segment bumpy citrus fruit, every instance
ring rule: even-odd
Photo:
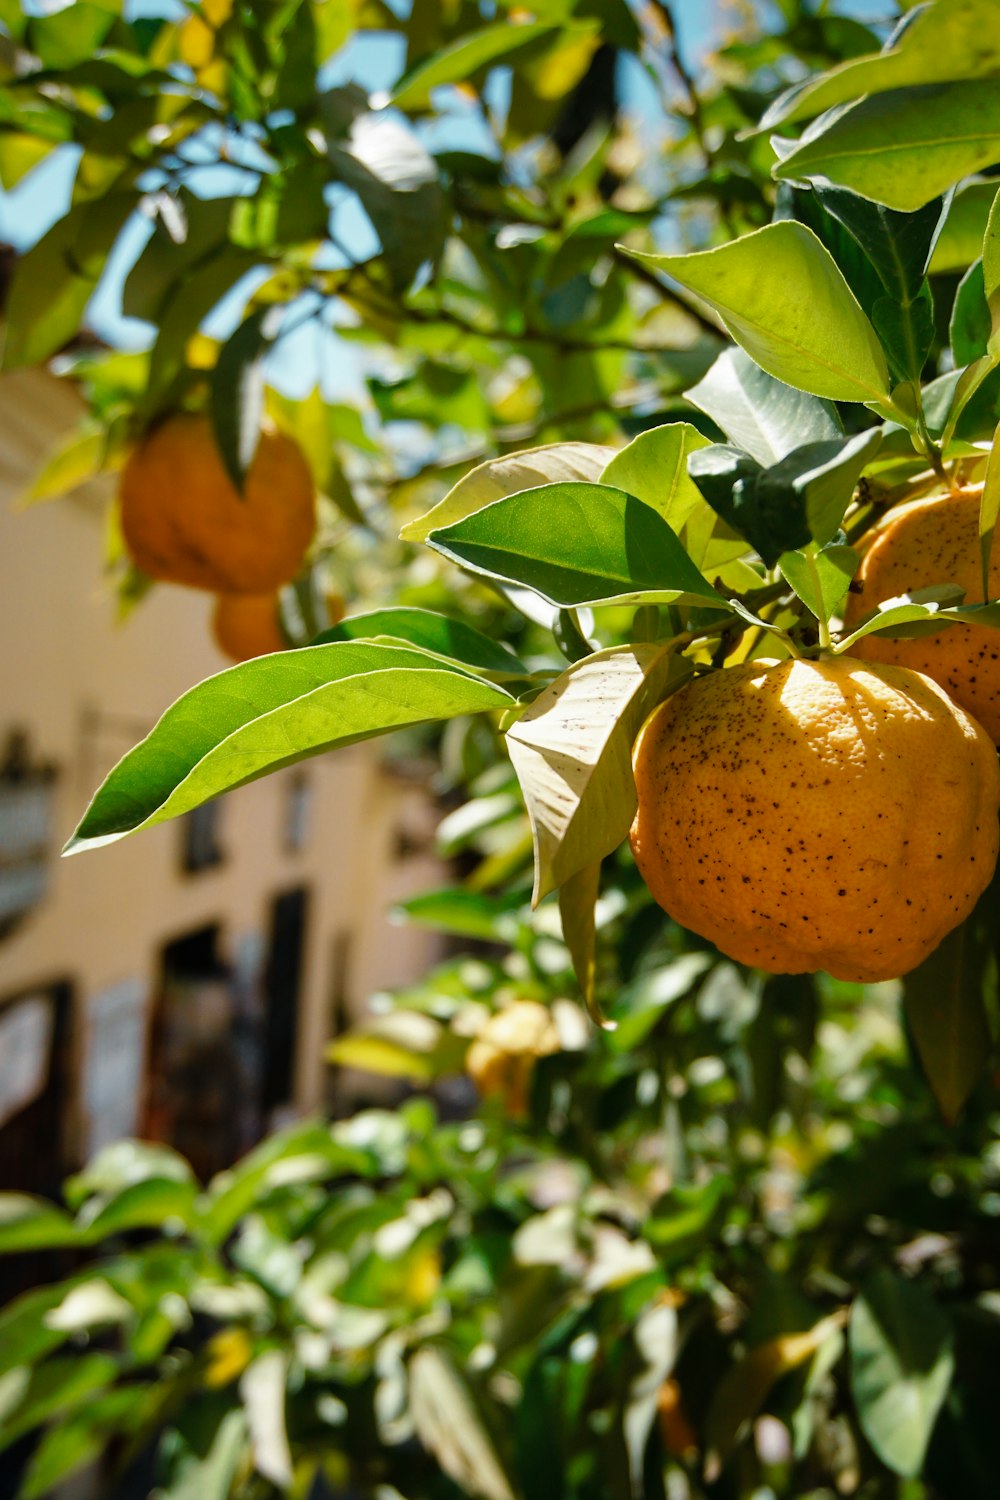
[[[982,728],[926,676],[901,668],[837,659],[741,664],[695,680],[657,708],[643,727],[632,754],[639,806],[630,836],[640,871],[656,900],[682,925],[714,942],[724,954],[774,973],[826,971],[842,979],[869,982],[901,975],[919,963],[968,913],[991,877],[997,859],[1000,773],[994,748]]]
[[[207,417],[180,413],[160,424],[133,451],[123,471],[120,490],[121,520],[126,545],[134,562],[150,576],[223,593],[263,593],[274,590],[296,575],[315,528],[315,497],[311,471],[299,447],[285,435],[271,431],[262,432],[241,496],[226,474]]]
[[[278,597],[273,593],[259,595],[251,594],[221,595],[217,598],[212,620],[212,632],[221,651],[238,662],[285,649],[287,643],[280,628],[278,616]]]
[[[522,1117],[527,1111],[528,1091],[537,1058],[557,1052],[560,1047],[559,1034],[550,1011],[538,1002],[521,999],[491,1017],[469,1049],[466,1060],[467,1071],[483,1097],[501,1096],[509,1114]]]
[[[845,627],[850,630],[881,601],[913,590],[945,583],[956,583],[965,590],[966,602],[983,602],[978,523],[979,494],[966,492],[953,495],[938,495],[910,503],[893,512],[871,537],[845,610]],[[905,666],[925,673],[940,684],[952,698],[982,723],[995,742],[1000,742],[1000,632],[990,628],[960,624],[944,628],[933,635],[905,638],[867,636],[852,649],[862,659]],[[989,588],[992,598],[1000,594],[1000,548],[996,549],[990,571]]]

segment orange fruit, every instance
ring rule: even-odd
[[[978,522],[980,501],[978,492],[959,492],[920,499],[891,512],[870,536],[854,586],[845,608],[845,629],[851,631],[879,602],[921,588],[950,582],[963,587],[967,603],[983,602]],[[1000,742],[1000,630],[957,623],[930,635],[908,638],[868,635],[851,650],[860,659],[909,667],[930,676],[985,727],[995,743]],[[1000,596],[1000,546],[991,559],[989,590],[991,597]]]
[[[917,965],[968,914],[993,874],[999,843],[1000,773],[995,750],[984,730],[928,678],[906,669],[839,658],[742,663],[696,679],[659,706],[644,724],[632,752],[638,805],[630,836],[638,867],[654,898],[675,920],[739,961],[776,973],[826,971],[838,978],[868,983],[899,976]]]
[[[221,595],[217,598],[212,620],[213,636],[221,651],[238,662],[285,649],[288,644],[280,628],[277,597],[274,593]]]
[[[120,489],[121,521],[126,545],[134,563],[151,577],[224,593],[262,594],[276,589],[296,575],[315,530],[315,495],[311,470],[299,447],[288,437],[275,431],[263,431],[241,495],[228,479],[207,416],[184,413],[172,416],[151,431],[132,452],[123,470]]]
[[[530,1084],[537,1058],[560,1051],[559,1034],[551,1013],[547,1007],[535,1001],[518,1000],[490,1017],[470,1047],[466,1057],[466,1070],[483,1097],[501,1097],[508,1115],[521,1118],[527,1113]]]

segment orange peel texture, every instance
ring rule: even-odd
[[[917,500],[890,513],[868,540],[854,587],[845,606],[845,629],[851,632],[878,603],[913,590],[951,582],[963,587],[967,603],[982,602],[978,493],[965,492]],[[934,634],[908,638],[868,635],[851,649],[859,659],[908,667],[930,676],[984,726],[995,743],[1000,743],[1000,630],[956,623]],[[997,547],[990,567],[989,588],[991,598],[1000,595],[1000,551]]]
[[[633,756],[638,806],[630,838],[639,869],[655,900],[677,921],[738,961],[776,973],[826,971],[838,978],[866,983],[896,977],[912,969],[969,913],[991,877],[997,860],[1000,773],[994,748],[984,730],[927,677],[903,668],[863,664],[844,658],[740,664],[695,680],[655,709],[636,740]]]
[[[315,529],[315,494],[311,471],[298,445],[283,433],[263,431],[240,496],[224,469],[207,416],[176,414],[152,430],[131,454],[123,470],[120,489],[121,523],[127,549],[136,565],[152,577],[227,594],[263,594],[273,591],[296,576]]]

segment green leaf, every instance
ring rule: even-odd
[[[470,570],[507,583],[525,586],[555,605],[567,607],[606,602],[674,602],[680,599],[722,606],[722,602],[692,562],[674,533],[651,507],[617,489],[580,481],[541,486],[499,500],[454,525],[430,533],[429,546]]]
[[[17,1494],[19,1500],[40,1500],[62,1481],[99,1457],[116,1434],[129,1431],[137,1425],[150,1406],[149,1386],[137,1384],[104,1392],[78,1406],[68,1417],[45,1433],[32,1456]],[[208,1500],[208,1492],[200,1492],[197,1500]]]
[[[801,552],[784,553],[777,562],[782,574],[798,596],[818,619],[827,624],[832,616],[839,613],[850,584],[859,564],[859,556],[850,546],[832,544],[820,549],[811,548]]]
[[[85,1398],[110,1385],[118,1375],[118,1361],[108,1353],[77,1353],[70,1357],[50,1359],[30,1370],[23,1394],[13,1409],[0,1423],[0,1452],[53,1416],[64,1414]]]
[[[246,1418],[241,1410],[229,1410],[222,1419],[205,1454],[188,1461],[177,1476],[159,1490],[164,1500],[227,1500],[231,1494],[233,1481],[246,1451],[247,1441]]]
[[[479,70],[509,59],[515,54],[543,39],[556,38],[560,33],[560,28],[546,22],[513,25],[507,20],[472,32],[452,44],[435,51],[406,73],[394,90],[391,101],[395,107],[406,110],[427,107],[432,89],[448,84],[467,83],[472,75]]]
[[[834,646],[835,653],[847,652],[858,641],[870,634],[881,633],[891,637],[907,637],[933,633],[943,627],[955,623],[961,623],[1000,628],[1000,602],[977,605],[963,605],[954,601],[961,598],[963,591],[956,585],[943,585],[913,591],[896,599],[883,600],[870,615],[866,616],[853,632]]]
[[[896,1473],[909,1478],[920,1473],[933,1428],[951,1381],[954,1365],[951,1325],[937,1303],[921,1287],[886,1269],[870,1276],[853,1307],[848,1332],[851,1389],[863,1432],[881,1461]]]
[[[979,522],[983,599],[988,601],[990,594],[989,579],[991,558],[997,519],[1000,514],[1000,424],[998,424],[990,450],[980,505]]]
[[[994,182],[971,182],[959,188],[951,200],[932,252],[928,271],[931,277],[949,272],[964,272],[981,254],[983,238],[996,191]]]
[[[898,303],[907,303],[919,296],[934,247],[944,208],[944,201],[937,197],[914,213],[899,213],[842,188],[830,187],[816,189],[817,200],[823,208],[845,227],[875,269],[887,293]]]
[[[829,120],[823,116],[772,170],[778,180],[811,180],[848,187],[863,196],[905,212],[916,211],[964,177],[994,163],[1000,155],[1000,92],[993,81],[965,81],[902,89],[865,98]]]
[[[956,293],[949,328],[950,343],[956,367],[969,365],[986,355],[992,326],[988,304],[986,299],[982,259],[977,259],[963,276]]]
[[[884,354],[873,329],[829,252],[808,228],[784,219],[711,250],[683,255],[653,255],[627,252],[643,263],[670,275],[713,307],[737,342],[768,373],[805,392],[835,400],[880,402],[889,394],[889,376]]]
[[[708,440],[689,423],[679,422],[656,427],[641,433],[611,459],[599,476],[601,484],[612,486],[640,499],[656,510],[678,535],[691,514],[702,502],[699,492],[688,476],[687,460],[690,453],[708,445]]]
[[[507,645],[491,638],[459,619],[416,607],[391,606],[347,618],[320,635],[312,644],[317,645],[335,641],[365,639],[397,639],[478,670],[512,676],[526,674],[528,670]]]
[[[183,187],[175,195],[157,194],[150,203],[157,211],[149,239],[125,278],[122,294],[122,309],[125,315],[155,323],[161,322],[168,302],[182,283],[209,263],[227,243],[230,220],[239,200],[229,197],[200,198]]]
[[[507,706],[511,698],[505,691],[417,650],[366,642],[346,642],[295,650],[241,664],[198,684],[168,709],[147,738],[126,755],[101,786],[66,852],[97,847],[190,810],[224,791],[320,751],[372,737],[399,727]]]
[[[51,155],[56,143],[28,133],[11,131],[0,134],[0,185],[8,192],[29,175],[32,170]]]
[[[803,548],[811,538],[823,546],[836,535],[861,473],[881,444],[881,432],[875,429],[847,438],[807,444],[765,470],[741,451],[724,445],[714,445],[691,456],[690,474],[713,509],[752,543],[766,564],[772,567],[782,553]]]
[[[991,333],[988,342],[988,352],[995,360],[1000,358],[1000,192],[998,192],[990,211],[983,243],[983,276],[984,292],[991,319]]]
[[[949,0],[916,8],[906,17],[882,52],[851,59],[785,92],[764,114],[758,128],[764,131],[795,120],[808,118],[863,95],[898,90],[910,85],[987,77],[1000,73],[1000,51],[993,37],[995,14],[992,0]]]
[[[643,1042],[666,1011],[689,993],[713,963],[712,955],[702,952],[680,954],[662,967],[643,973],[618,991],[610,1008],[614,1029],[611,1044],[616,1051],[629,1052]]]
[[[81,485],[103,473],[109,473],[120,467],[124,457],[124,451],[109,446],[109,436],[102,425],[86,420],[69,440],[57,449],[34,476],[17,501],[19,509],[72,492]]]
[[[687,391],[685,399],[713,419],[731,441],[765,467],[782,459],[805,442],[817,442],[835,439],[842,434],[842,425],[834,405],[796,389],[769,375],[740,348],[725,349],[699,383]]]
[[[400,1010],[389,1014],[371,1018],[360,1028],[337,1038],[326,1050],[326,1060],[336,1065],[358,1069],[385,1077],[404,1078],[417,1085],[426,1085],[445,1074],[460,1072],[467,1045],[466,1039],[454,1034],[431,1016],[417,1012]]]
[[[425,543],[431,531],[454,524],[499,499],[524,490],[567,480],[596,481],[617,452],[614,448],[588,443],[555,443],[488,460],[469,472],[427,513],[404,526],[400,533],[401,540]]]
[[[333,174],[356,193],[380,240],[393,287],[399,290],[406,288],[423,262],[436,258],[444,241],[446,226],[445,201],[435,161],[412,130],[386,112],[357,110],[342,137],[333,134],[328,149]]]
[[[578,870],[563,883],[559,891],[559,907],[563,939],[570,953],[574,969],[588,1013],[597,1024],[604,1026],[608,1025],[602,1014],[596,998],[596,907],[600,884],[602,861],[598,859]]]
[[[418,1349],[410,1361],[408,1370],[411,1413],[418,1438],[426,1450],[436,1458],[442,1469],[466,1494],[486,1500],[516,1500],[515,1489],[491,1434],[485,1403],[466,1376],[444,1351],[436,1347],[425,1346]]]
[[[94,202],[84,202],[70,209],[31,249],[18,259],[5,308],[2,362],[3,370],[44,363],[76,334],[115,241],[139,201],[139,193],[131,190],[110,193]]]
[[[80,1237],[77,1226],[64,1212],[45,1200],[24,1194],[5,1193],[0,1196],[0,1254],[21,1250],[35,1250],[78,1244]]]
[[[269,306],[257,309],[243,320],[221,350],[210,380],[210,409],[214,433],[224,466],[238,492],[242,492],[245,475],[253,460],[259,441],[264,404],[264,383],[263,360],[276,338],[284,312],[282,306]]]
[[[397,904],[394,910],[411,922],[453,935],[494,943],[514,943],[518,928],[517,911],[522,904],[519,896],[501,899],[462,887],[450,887],[441,890],[423,893]]]
[[[606,857],[625,839],[637,807],[631,760],[632,745],[645,717],[662,698],[690,675],[690,665],[660,645],[611,647],[575,664],[545,689],[507,733],[507,746],[527,805],[535,846],[534,904],[580,871]]]
[[[992,1039],[984,998],[989,976],[995,973],[995,935],[1000,885],[995,875],[971,915],[948,935],[927,959],[903,979],[903,1000],[907,1024],[928,1081],[945,1122],[954,1125],[990,1057]]]
[[[917,212],[903,215],[842,188],[817,188],[816,195],[820,207],[845,228],[875,273],[886,294],[863,302],[899,380],[919,381],[935,335],[930,289],[925,274],[942,214],[943,202],[937,197]]]
[[[82,1238],[88,1243],[95,1244],[108,1237],[139,1228],[161,1228],[168,1223],[175,1226],[188,1225],[193,1221],[193,1211],[197,1190],[194,1183],[154,1177],[135,1183],[124,1189],[101,1207],[83,1226]]]
[[[205,318],[255,264],[255,258],[247,252],[226,245],[183,278],[172,289],[157,320],[158,332],[150,357],[146,392],[138,408],[144,417],[152,416],[170,396],[172,386],[185,369],[188,342],[198,331]]]

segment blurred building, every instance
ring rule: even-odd
[[[431,849],[434,814],[425,792],[388,767],[377,746],[349,747],[249,785],[192,814],[91,854],[60,860],[59,851],[103,776],[185,688],[227,665],[210,640],[211,597],[171,586],[159,586],[122,627],[101,572],[107,487],[90,483],[66,498],[15,511],[12,503],[81,416],[77,393],[41,369],[0,376],[0,638],[4,642],[0,698],[0,1189],[44,1190],[106,1142],[134,1132],[172,1142],[207,1173],[231,1160],[276,1119],[325,1102],[324,1044],[376,989],[414,979],[437,956],[432,936],[388,923],[391,903],[441,880]]]

